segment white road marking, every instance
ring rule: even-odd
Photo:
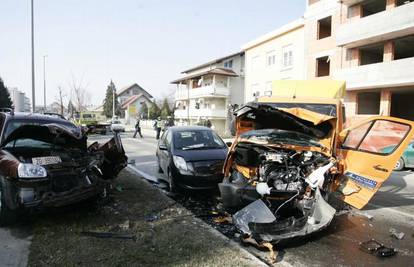
[[[414,215],[406,212],[400,211],[396,209],[382,206],[380,205],[373,204],[369,204],[366,206],[370,206],[375,208],[385,210],[383,211],[388,211],[396,213],[400,215],[408,217],[414,219]]]

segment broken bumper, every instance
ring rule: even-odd
[[[282,220],[277,220],[273,214],[263,201],[259,199],[244,208],[233,215],[233,220],[238,229],[244,233],[252,236],[256,239],[259,239],[265,241],[276,241],[295,237],[304,236],[321,230],[327,227],[334,217],[336,210],[327,203],[323,198],[318,188],[316,194],[316,199],[313,208],[307,216],[297,218],[293,217],[286,218]]]

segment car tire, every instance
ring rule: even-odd
[[[2,187],[0,185],[0,227],[11,225],[13,223],[17,220],[17,213],[9,208],[6,203],[5,201]]]
[[[178,189],[176,184],[175,181],[174,177],[173,177],[170,169],[168,169],[167,172],[168,179],[169,185],[169,191],[172,193],[177,193]]]
[[[404,169],[405,167],[405,163],[403,158],[400,158],[397,162],[395,168],[394,166],[394,171],[400,171]]]

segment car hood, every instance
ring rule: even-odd
[[[187,161],[191,161],[191,162],[195,161],[214,160],[223,160],[226,158],[227,152],[227,148],[222,148],[224,149],[218,149],[198,150],[175,150],[173,155],[182,157]]]
[[[24,125],[19,127],[12,132],[2,141],[1,146],[2,147],[9,143],[20,139],[24,139],[28,138],[45,142],[50,143],[57,143],[62,146],[66,147],[86,149],[87,146],[86,141],[86,135],[82,134],[81,131],[77,132],[70,128],[63,125],[57,124],[53,124],[33,125]]]
[[[336,118],[334,117],[318,113],[302,108],[296,108],[280,109],[272,107],[268,105],[255,102],[251,102],[246,104],[236,112],[236,133],[237,141],[241,141],[243,133],[253,130],[270,129],[289,131],[307,135],[317,140],[322,146],[327,148],[327,151],[323,152],[331,155],[333,150],[332,147],[335,134]]]

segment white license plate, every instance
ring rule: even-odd
[[[32,163],[35,165],[47,165],[60,163],[62,162],[60,157],[58,156],[51,156],[47,157],[38,157],[32,158]]]

